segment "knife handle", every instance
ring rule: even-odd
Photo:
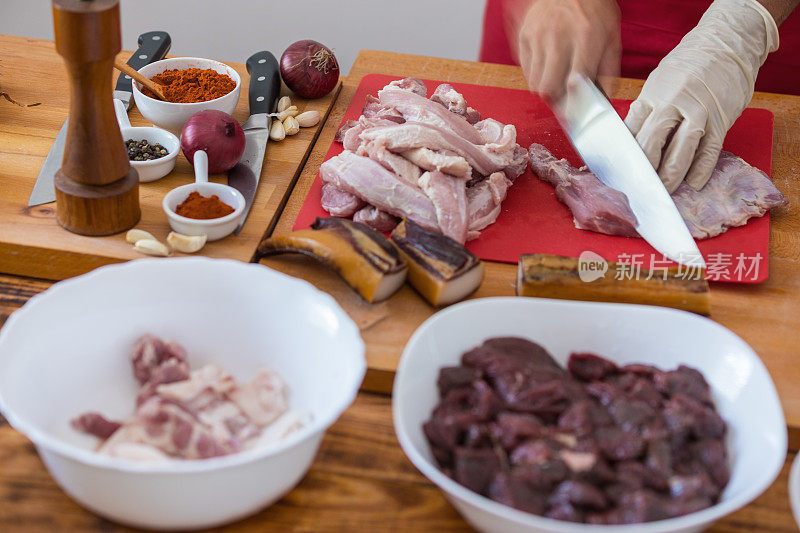
[[[168,52],[171,46],[171,37],[166,31],[152,31],[141,34],[138,38],[138,43],[139,47],[132,55],[127,62],[131,67],[137,70],[146,65],[164,58]],[[119,91],[132,92],[132,80],[124,74],[120,74],[116,85],[115,90]]]
[[[261,51],[249,57],[246,62],[247,71],[250,75],[249,92],[249,103],[250,115],[273,112],[281,87],[281,81],[278,62],[273,54],[268,51]]]

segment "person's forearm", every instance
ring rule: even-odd
[[[768,10],[777,25],[781,25],[795,9],[800,1],[800,0],[756,0]]]

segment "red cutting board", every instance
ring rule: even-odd
[[[593,251],[608,260],[631,263],[642,268],[663,267],[671,264],[642,239],[610,236],[575,228],[572,216],[567,207],[557,200],[552,186],[538,179],[528,167],[510,189],[497,221],[481,232],[480,238],[467,243],[467,248],[484,260],[514,263],[525,253],[545,253],[576,257],[585,251]],[[463,94],[469,105],[480,111],[483,116],[516,125],[519,144],[526,148],[534,142],[544,145],[556,156],[568,159],[573,166],[582,166],[581,162],[554,116],[542,100],[528,91],[457,83],[453,83],[454,88]],[[769,214],[713,238],[697,242],[707,262],[709,280],[760,284],[768,278]],[[724,148],[769,174],[771,170],[773,118],[771,111],[761,109],[747,109],[735,123],[726,137]],[[398,77],[373,74],[363,77],[343,120],[357,120],[369,94],[373,94]],[[295,230],[309,227],[315,217],[330,216],[320,206],[321,181],[318,175],[306,198],[294,226]],[[627,112],[630,100],[613,100],[614,106],[623,117]],[[333,142],[325,160],[343,151],[341,143]],[[430,95],[441,81],[424,80]]]

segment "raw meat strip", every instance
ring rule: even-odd
[[[393,173],[374,161],[347,150],[323,163],[319,169],[322,180],[359,197],[366,202],[398,217],[406,217],[424,227],[439,231],[436,213],[432,202],[420,189],[409,185],[400,179]]]
[[[787,205],[788,201],[764,172],[750,165],[740,158],[728,152],[722,151],[711,177],[704,188],[698,192],[683,182],[672,196],[678,209],[694,237],[698,239],[710,238],[725,232],[728,228],[744,225],[750,218],[762,216],[771,209]]]
[[[471,124],[475,124],[481,120],[481,114],[476,110],[468,106],[465,99],[462,94],[457,91],[449,84],[440,84],[429,99],[433,101],[441,104],[452,112],[463,117]]]
[[[108,439],[115,431],[121,427],[121,423],[107,419],[101,414],[94,412],[87,412],[70,421],[72,427],[77,430],[97,437],[101,439]]]
[[[403,116],[397,109],[385,107],[381,104],[376,96],[367,94],[365,106],[362,111],[362,118],[377,118],[391,121],[397,123],[401,123],[405,122],[405,118]]]
[[[354,195],[336,188],[336,187],[329,183],[322,184],[321,199],[321,205],[330,215],[338,217],[350,217],[366,204],[361,199]]]
[[[427,87],[419,78],[413,77],[407,77],[403,79],[392,81],[383,88],[386,89],[395,88],[408,91],[423,97],[427,96]]]
[[[458,115],[450,112],[441,105],[424,97],[408,91],[391,88],[381,90],[378,94],[380,104],[385,108],[398,110],[406,121],[420,122],[437,126],[448,130],[474,144],[484,144],[484,139],[474,126]]]
[[[378,116],[369,118],[362,116],[357,122],[349,121],[354,123],[345,128],[346,124],[341,127],[337,135],[341,132],[342,142],[345,149],[356,152],[360,146],[362,142],[360,135],[367,128],[379,126],[391,126],[397,123]]]
[[[363,142],[356,152],[359,155],[366,156],[381,164],[385,168],[395,173],[403,181],[412,186],[417,186],[418,181],[423,171],[416,164],[400,155],[388,151],[384,145],[379,142]]]
[[[436,151],[425,148],[416,148],[402,152],[402,156],[423,169],[430,171],[439,171],[466,180],[470,179],[472,173],[472,169],[466,159],[453,152],[445,151]]]
[[[507,178],[512,182],[524,172],[528,164],[529,155],[526,149],[518,145],[514,147],[513,157],[512,161],[503,170]]]
[[[467,239],[477,238],[478,232],[494,222],[499,215],[501,208],[501,203],[505,200],[508,188],[511,184],[503,172],[496,172],[467,190],[468,212],[469,225]]]
[[[398,219],[392,215],[371,205],[367,205],[354,214],[353,221],[364,224],[378,231],[385,233],[391,232],[395,228],[398,223]]]
[[[372,140],[381,141],[390,151],[401,152],[415,148],[427,148],[433,150],[450,150],[464,157],[477,172],[487,176],[492,173],[503,169],[512,162],[514,155],[513,148],[502,151],[498,145],[476,145],[471,143],[447,130],[429,124],[411,123],[405,123],[390,127],[378,127],[365,129],[360,135],[363,140]],[[507,126],[513,130],[515,136],[515,130],[513,126]]]
[[[347,131],[356,126],[360,122],[353,120],[346,120],[340,127],[337,131],[334,138],[334,142],[344,142],[344,137]]]
[[[419,183],[422,189],[432,201],[436,211],[438,223],[441,233],[460,243],[464,243],[466,239],[468,219],[468,214],[466,192],[466,185],[464,180],[456,179],[441,172],[435,171],[422,174]]]
[[[534,143],[529,150],[531,168],[540,178],[555,186],[557,198],[569,207],[575,219],[577,227],[606,234],[634,237],[638,235],[635,229],[637,222],[625,195],[602,184],[596,176],[587,170],[572,168],[565,159],[558,160],[542,145]]]

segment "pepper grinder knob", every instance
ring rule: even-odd
[[[114,59],[121,49],[119,0],[52,0],[54,26],[57,51],[65,61],[70,83],[70,110],[63,163],[55,178],[57,220],[64,228],[72,232],[87,235],[107,235],[124,231],[135,225],[140,218],[137,172],[131,167],[116,118],[112,95],[112,72]]]

